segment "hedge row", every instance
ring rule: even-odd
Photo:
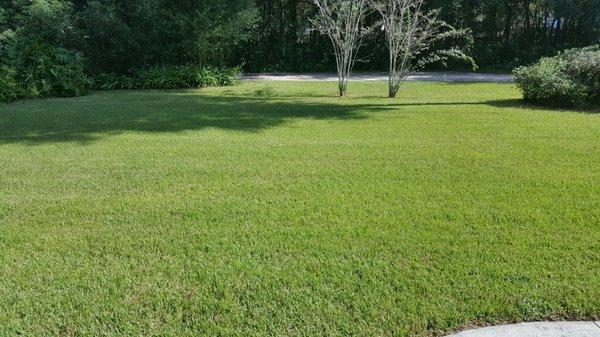
[[[131,75],[102,74],[95,77],[95,88],[102,90],[112,90],[119,89],[123,90],[136,89],[168,89],[195,88],[215,86],[227,86],[237,84],[239,77],[239,69],[233,68],[197,67],[199,66],[167,66],[157,67],[141,70]]]

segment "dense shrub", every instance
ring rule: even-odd
[[[9,66],[4,65],[0,67],[0,102],[10,102],[15,100],[22,96],[22,90],[19,83],[16,79],[16,70]]]
[[[62,97],[79,96],[86,94],[89,90],[91,86],[91,82],[85,73],[85,65],[83,57],[79,54],[68,50],[43,43],[32,42],[18,43],[15,48],[14,65],[18,72],[17,76],[24,90],[27,97],[39,97],[58,96]]]
[[[525,100],[532,103],[572,107],[584,107],[600,102],[600,46],[581,49],[572,49],[551,58],[544,58],[534,65],[515,69],[514,74],[517,85],[523,92]]]
[[[138,71],[131,75],[99,74],[95,79],[95,88],[102,90],[127,89],[168,89],[191,88],[214,86],[224,86],[233,85],[237,83],[239,79],[239,72],[238,68],[222,68],[204,67],[190,66],[168,66],[154,67]]]
[[[79,54],[66,49],[35,41],[25,39],[17,40],[3,54],[3,64],[0,70],[0,101],[5,102],[12,101],[19,98],[34,98],[54,96],[64,97],[79,96],[86,94],[91,87],[91,81],[85,73],[85,63],[83,57]]]
[[[571,78],[585,86],[589,90],[591,98],[595,98],[598,99],[600,94],[600,47],[595,50],[584,50],[574,55],[567,60],[565,71]]]

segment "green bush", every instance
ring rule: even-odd
[[[239,79],[239,68],[222,68],[189,66],[168,66],[154,67],[140,70],[131,75],[99,74],[95,79],[95,87],[100,90],[112,90],[119,89],[123,90],[132,89],[168,89],[195,88],[213,86],[227,86],[236,84]]]
[[[591,99],[599,99],[600,91],[600,47],[598,51],[586,50],[576,54],[567,61],[565,71],[569,76],[589,89]]]
[[[80,54],[58,47],[42,43],[31,42],[21,44],[16,47],[17,52],[15,53],[14,64],[17,71],[17,76],[25,92],[26,97],[32,98],[54,96],[64,97],[79,96],[87,94],[91,86],[91,82],[85,73],[85,64],[84,59]]]
[[[534,65],[515,69],[514,73],[517,86],[523,91],[524,99],[532,103],[570,107],[586,107],[600,102],[600,46],[581,49],[574,49],[566,51],[552,58],[544,58]]]
[[[22,90],[16,78],[16,70],[9,66],[4,65],[0,67],[0,102],[10,102],[15,100],[22,96]]]
[[[22,39],[16,39],[2,55],[3,64],[0,68],[0,102],[7,102],[22,98],[36,98],[54,96],[64,97],[79,96],[86,94],[91,87],[91,81],[85,73],[85,64],[84,59],[80,54],[58,47],[32,40]]]

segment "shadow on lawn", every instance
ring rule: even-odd
[[[488,105],[501,108],[520,108],[532,110],[555,111],[561,112],[566,111],[571,111],[588,114],[596,114],[600,113],[600,106],[597,105],[586,108],[563,108],[550,106],[538,105],[524,101],[523,99],[507,99],[505,100],[498,100],[490,101],[486,102]]]
[[[367,106],[345,104],[311,103],[299,100],[284,101],[270,98],[232,96],[214,96],[191,94],[179,91],[163,91],[159,94],[151,91],[143,92],[127,92],[97,93],[79,98],[26,101],[0,107],[0,143],[16,143],[39,144],[53,142],[90,142],[107,135],[130,131],[153,132],[173,132],[211,128],[215,128],[253,132],[279,125],[291,119],[302,118],[341,120],[350,119],[362,119],[368,116],[360,109],[368,109]]]
[[[388,100],[389,104],[379,104],[365,105],[364,109],[374,109],[378,108],[385,109],[389,109],[401,107],[412,107],[435,106],[484,106],[507,109],[523,109],[550,112],[575,112],[587,114],[600,114],[600,106],[596,106],[588,108],[564,108],[531,104],[521,99],[505,99],[503,100],[493,100],[466,102],[462,101],[452,102],[421,102],[395,103],[398,101]]]
[[[0,107],[0,143],[14,143],[39,144],[55,142],[90,142],[108,135],[130,131],[151,132],[175,132],[208,128],[214,128],[252,132],[280,125],[292,119],[326,119],[337,120],[366,119],[370,112],[393,110],[402,107],[464,105],[480,105],[504,108],[523,108],[556,111],[555,109],[529,106],[518,100],[481,101],[475,102],[426,102],[404,103],[392,100],[381,100],[377,103],[350,104],[351,101],[329,102],[307,102],[300,97],[284,99],[269,91],[255,93],[251,96],[243,95],[216,96],[208,95],[199,95],[195,92],[175,91],[138,91],[134,92],[101,92],[80,98],[25,101]]]

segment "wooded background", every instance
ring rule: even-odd
[[[310,20],[317,11],[310,0],[20,0],[1,0],[0,5],[0,48],[5,48],[16,40],[25,39],[39,41],[82,53],[90,70],[100,72],[123,73],[136,69],[156,65],[195,64],[221,66],[242,65],[245,71],[331,71],[335,68],[329,40],[311,28]],[[600,0],[429,0],[427,7],[442,9],[441,17],[453,26],[470,28],[472,35],[471,41],[460,41],[482,70],[509,70],[516,66],[533,62],[541,56],[550,55],[566,48],[585,46],[600,42]],[[386,70],[388,56],[382,32],[376,29],[366,42],[360,53],[361,62],[356,67],[361,70]],[[450,69],[459,69],[468,65],[450,64]],[[375,24],[377,17],[374,13],[370,19]]]

